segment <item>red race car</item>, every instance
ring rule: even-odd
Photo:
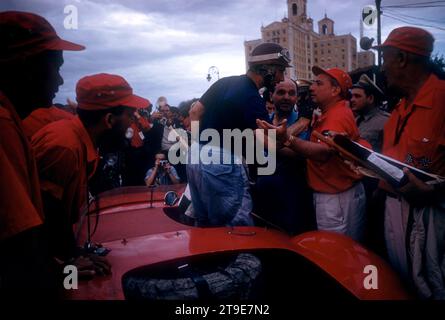
[[[344,300],[358,299],[371,300],[390,300],[409,299],[410,295],[397,276],[383,259],[346,236],[328,232],[314,231],[291,237],[277,230],[261,227],[235,227],[199,228],[192,225],[176,202],[176,195],[184,192],[184,185],[158,187],[154,190],[147,187],[131,187],[117,189],[101,194],[98,203],[90,209],[90,229],[85,216],[79,225],[79,244],[83,244],[88,238],[88,229],[95,231],[91,238],[92,242],[99,243],[110,251],[107,257],[112,266],[112,274],[105,276],[97,276],[88,281],[79,281],[78,290],[68,290],[68,299],[83,300],[110,300],[133,299],[164,300],[236,299],[260,300],[269,299],[289,299],[289,293],[309,299]]]

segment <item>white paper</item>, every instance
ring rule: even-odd
[[[404,175],[403,171],[380,158],[374,153],[371,153],[367,159],[368,161],[372,163],[383,171],[385,172],[399,182],[401,181]]]

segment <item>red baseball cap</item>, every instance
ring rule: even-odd
[[[412,53],[423,56],[430,56],[433,50],[434,42],[434,38],[432,34],[425,30],[420,28],[407,26],[406,27],[402,27],[392,30],[382,45],[371,47],[374,49],[382,49],[386,47],[393,47]]]
[[[126,80],[122,76],[103,73],[84,77],[78,81],[76,88],[76,99],[78,103],[78,108],[85,110],[103,110],[115,107],[122,106],[134,108],[147,108],[150,104],[149,100],[133,94],[133,90]]]
[[[340,69],[336,68],[329,69],[325,70],[317,66],[313,66],[312,68],[312,72],[317,76],[320,74],[325,74],[333,78],[338,82],[343,93],[346,93],[351,87],[352,89],[352,80],[348,73]]]
[[[42,17],[33,13],[14,11],[6,11],[0,13],[0,61],[11,61],[24,58],[35,55],[47,50],[63,50],[76,51],[85,50],[84,46],[61,39],[48,21]]]

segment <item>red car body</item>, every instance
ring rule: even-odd
[[[70,290],[68,299],[95,300],[119,300],[125,298],[122,277],[135,270],[146,268],[149,275],[151,267],[167,267],[176,261],[186,259],[205,260],[209,256],[242,252],[253,252],[265,255],[267,261],[273,267],[270,273],[271,283],[282,281],[299,290],[298,295],[308,293],[308,297],[332,296],[332,293],[322,291],[338,290],[351,298],[370,300],[380,300],[409,299],[410,297],[398,277],[384,260],[348,237],[328,232],[314,231],[291,237],[279,231],[260,227],[237,227],[199,228],[179,223],[167,215],[163,199],[165,191],[172,190],[181,193],[186,187],[182,185],[159,188],[153,192],[153,208],[150,208],[150,190],[145,187],[121,188],[101,195],[98,208],[93,208],[92,224],[96,221],[95,211],[99,218],[97,231],[91,239],[112,251],[106,256],[112,266],[112,274],[105,276],[98,276],[88,281],[80,281],[78,290]],[[365,284],[370,271],[366,267],[376,268],[378,288],[368,288]],[[80,244],[86,240],[86,224],[84,220],[80,228]]]

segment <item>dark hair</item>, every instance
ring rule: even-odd
[[[367,97],[371,96],[371,94],[374,98],[374,104],[378,105],[379,104],[384,100],[384,96],[370,85],[354,85],[352,89],[362,89],[366,96]]]
[[[168,150],[158,150],[155,154],[155,155],[160,154],[164,155],[168,160]]]
[[[269,71],[268,70],[266,65],[264,64],[257,64],[249,67],[249,71],[253,72],[264,77],[265,76],[267,75]]]
[[[128,107],[124,106],[119,106],[117,107],[113,107],[102,110],[86,110],[77,108],[77,113],[79,117],[82,122],[86,127],[90,127],[94,126],[98,124],[102,118],[106,116],[106,114],[110,113],[116,116],[119,116],[123,114],[126,109],[128,109]]]
[[[178,107],[172,106],[170,106],[170,111],[175,114],[178,114],[179,112],[179,111]]]
[[[189,112],[191,108],[192,104],[200,100],[196,98],[192,98],[194,99],[187,100],[180,103],[178,107],[180,116],[186,118],[189,116]]]

